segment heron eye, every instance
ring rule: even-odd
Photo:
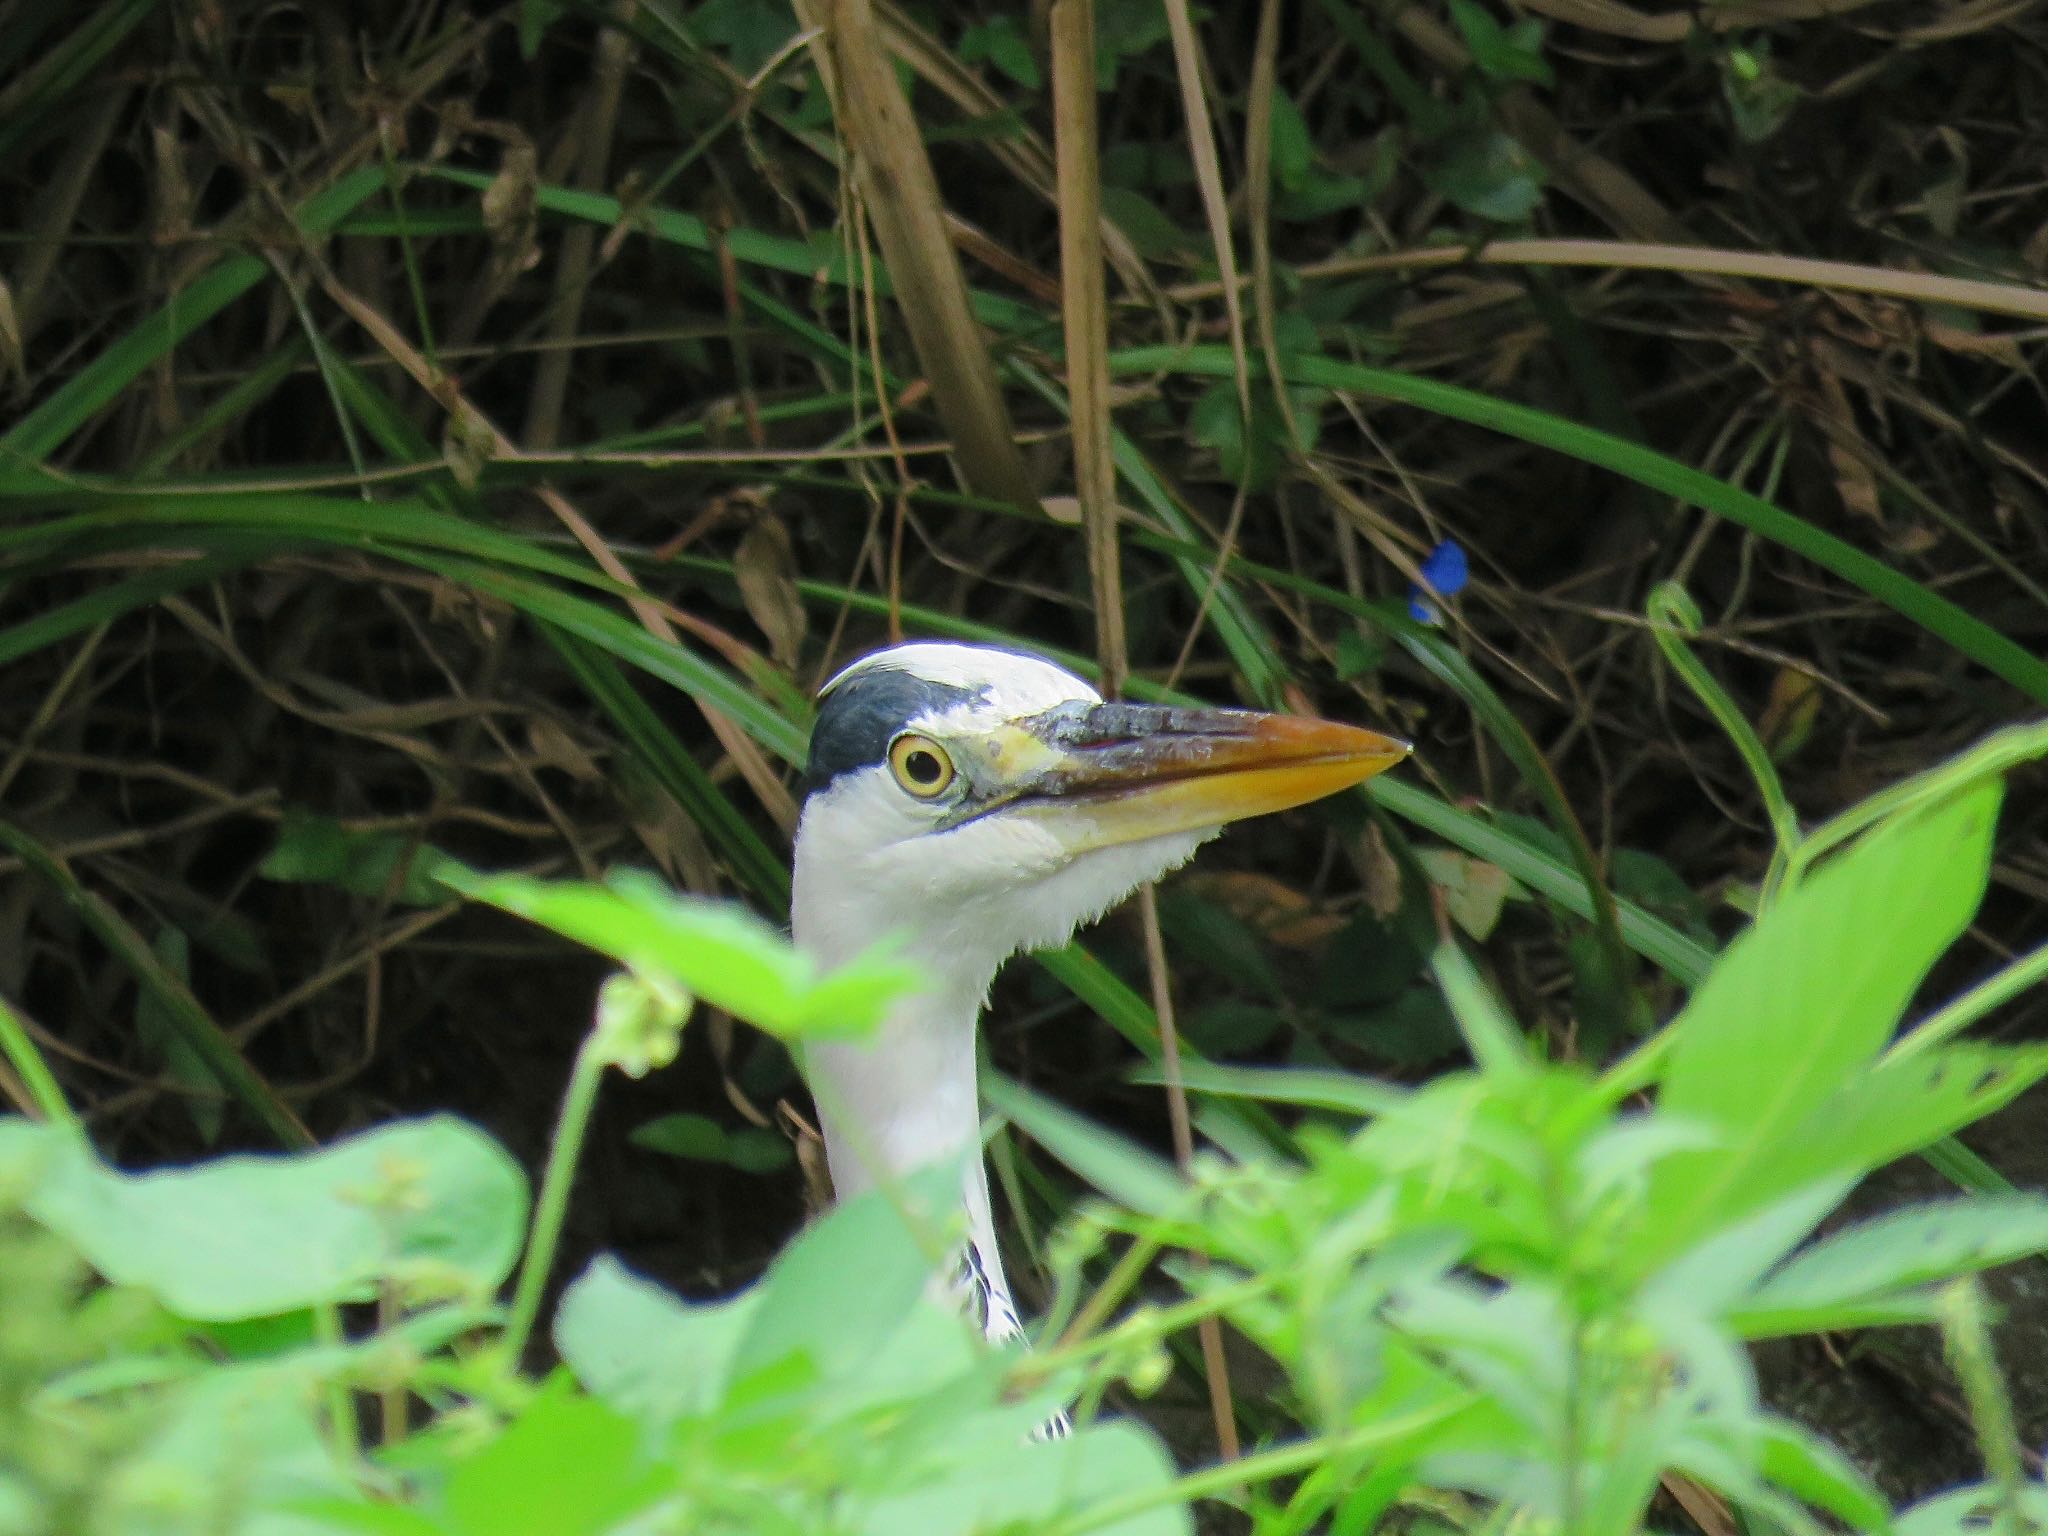
[[[929,738],[912,733],[897,738],[890,746],[889,763],[896,780],[905,791],[919,798],[935,798],[951,786],[955,776],[954,765],[945,750]]]

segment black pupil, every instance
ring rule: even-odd
[[[912,780],[922,785],[932,785],[942,777],[943,769],[937,757],[930,751],[918,749],[907,754],[904,761],[905,771]]]

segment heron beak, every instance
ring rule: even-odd
[[[1005,801],[1016,810],[1057,813],[1069,838],[1080,848],[1104,847],[1224,824],[1297,806],[1360,783],[1407,757],[1409,743],[1365,729],[1314,718],[1253,712],[1107,703],[1065,707],[1017,723],[1000,756],[1009,756],[1015,790]]]

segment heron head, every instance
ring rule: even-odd
[[[1084,680],[1038,656],[989,646],[912,642],[871,653],[826,684],[812,737],[795,861],[795,903],[806,942],[843,954],[891,931],[907,931],[920,955],[984,967],[1018,950],[1063,944],[1075,928],[1181,862],[1230,821],[1298,805],[1362,781],[1404,758],[1408,744],[1356,727],[1293,716],[1107,702]]]

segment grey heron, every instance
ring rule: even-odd
[[[1364,729],[1297,716],[1106,702],[1085,680],[1039,656],[982,645],[906,643],[865,655],[825,684],[811,740],[803,808],[795,845],[793,928],[797,946],[825,963],[844,961],[884,938],[898,937],[931,985],[899,1004],[869,1040],[810,1046],[806,1061],[837,1197],[845,1198],[943,1159],[964,1157],[967,1240],[958,1277],[991,1340],[1014,1338],[1022,1329],[997,1248],[980,1140],[975,1029],[996,971],[1014,952],[1063,944],[1078,926],[1180,864],[1231,820],[1295,806],[1362,781],[1405,757],[1408,744]]]

